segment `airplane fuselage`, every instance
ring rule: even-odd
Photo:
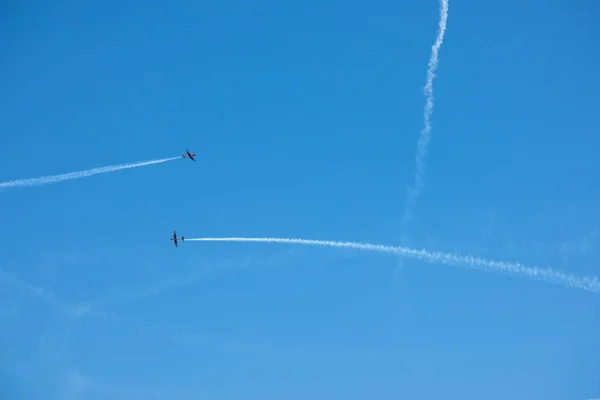
[[[195,161],[195,158],[193,158],[197,155],[196,154],[190,153],[189,150],[186,149],[186,153],[184,154],[183,155],[184,158],[189,158],[193,161]]]
[[[169,239],[174,241],[174,244],[177,248],[178,246],[178,240],[181,239],[181,241],[184,241],[184,236],[178,238],[176,234],[176,231],[174,231],[173,237]]]

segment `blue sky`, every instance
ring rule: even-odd
[[[390,256],[355,251],[278,245],[186,242],[175,249],[168,239],[174,229],[186,236],[262,236],[361,241],[394,245],[400,243],[400,224],[406,190],[414,181],[417,140],[422,129],[426,70],[439,19],[438,2],[336,1],[141,3],[138,1],[8,3],[0,16],[0,39],[0,181],[77,171],[100,166],[176,156],[187,148],[199,154],[197,163],[182,160],[44,186],[0,191],[0,266],[21,281],[0,280],[0,397],[10,399],[246,399],[250,398],[323,399],[588,399],[600,396],[600,300],[597,294],[463,268],[406,261],[393,290],[391,284],[398,260]],[[434,89],[435,102],[424,189],[412,208],[414,218],[407,230],[411,246],[545,266],[579,275],[600,275],[599,179],[597,101],[600,30],[595,22],[600,6],[594,2],[505,1],[501,4],[469,0],[451,3]]]

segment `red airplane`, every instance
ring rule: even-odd
[[[173,240],[176,247],[178,247],[178,240],[175,229],[173,235],[173,237],[169,239],[172,240]],[[183,236],[179,238],[183,243],[184,239],[184,236]]]
[[[186,154],[183,154],[183,158],[189,158],[193,161],[195,161],[194,156],[195,158],[196,154],[193,154],[189,152],[190,151],[186,149]]]

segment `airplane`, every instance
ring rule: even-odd
[[[178,240],[175,229],[173,235],[173,237],[169,239],[172,240],[173,240],[176,247],[178,247]],[[184,239],[184,236],[183,236],[179,238],[183,243]]]
[[[183,158],[189,158],[193,161],[195,161],[194,156],[195,158],[196,154],[190,153],[189,150],[186,149],[186,154],[183,154]]]

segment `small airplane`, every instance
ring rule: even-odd
[[[193,161],[195,161],[194,156],[195,158],[196,154],[190,153],[189,150],[186,149],[186,153],[184,155],[183,153],[183,158],[189,158]]]
[[[181,239],[182,243],[184,240],[184,236],[177,238],[176,232],[174,229],[173,237],[169,239],[172,240],[173,240],[176,247],[178,247],[178,239]]]

